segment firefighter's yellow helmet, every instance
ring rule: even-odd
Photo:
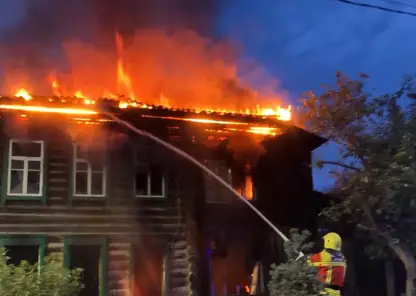
[[[340,236],[336,233],[332,232],[327,234],[323,237],[324,243],[324,248],[327,249],[332,249],[340,252],[342,244],[342,240]]]

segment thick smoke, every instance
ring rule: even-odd
[[[61,92],[70,95],[79,90],[90,97],[100,97],[106,93],[118,91],[116,72],[117,58],[115,44],[115,32],[121,33],[124,41],[124,49],[123,59],[126,71],[130,75],[135,96],[140,101],[155,104],[164,104],[167,100],[172,107],[223,108],[243,109],[247,107],[253,107],[253,103],[262,103],[260,97],[264,99],[276,98],[277,82],[253,62],[245,64],[243,76],[237,70],[237,65],[241,60],[235,46],[227,42],[216,40],[214,27],[222,2],[217,0],[125,0],[121,1],[107,0],[78,0],[64,1],[42,0],[26,0],[26,9],[22,20],[15,26],[9,29],[3,37],[1,57],[7,75],[2,84],[2,92],[8,94],[18,87],[24,87],[34,94],[51,94],[50,79],[53,72],[62,87]],[[254,91],[249,87],[252,81],[263,84]]]

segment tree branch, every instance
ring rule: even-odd
[[[362,170],[356,167],[352,166],[337,162],[333,161],[319,161],[319,164],[324,165],[326,164],[331,165],[343,167],[343,168],[353,170],[359,172]]]
[[[373,227],[366,226],[361,224],[358,224],[356,225],[357,227],[358,228],[365,231],[374,232],[378,233],[377,229],[376,229]]]

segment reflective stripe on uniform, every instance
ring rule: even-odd
[[[338,290],[331,289],[329,288],[325,288],[320,294],[320,295],[333,296],[340,296],[341,294],[342,293]]]
[[[309,264],[313,266],[317,267],[319,280],[323,283],[330,285],[343,286],[345,276],[346,268],[346,264],[345,259],[342,253],[332,254],[325,250],[321,252],[313,255],[308,259]]]

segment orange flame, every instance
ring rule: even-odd
[[[127,107],[150,109],[154,107],[136,101],[136,96],[134,92],[133,83],[130,75],[126,69],[125,56],[129,58],[129,51],[125,52],[122,36],[117,32],[115,36],[115,42],[117,53],[117,62],[115,66],[114,64],[117,83],[117,94],[108,89],[102,93],[104,98],[119,99],[119,108],[129,108]],[[284,108],[280,106],[272,107],[266,107],[258,105],[253,108],[229,109],[196,109],[191,111],[197,114],[203,112],[206,114],[214,113],[221,114],[240,114],[253,115],[271,118],[275,118],[282,121],[290,121],[292,118],[292,113],[291,106]],[[50,76],[51,88],[55,96],[62,96],[63,92],[61,86],[56,76],[54,71]],[[249,127],[247,131],[252,133],[268,135],[275,134],[276,129],[265,127]],[[92,105],[96,103],[96,100],[91,99],[91,96],[87,95],[79,89],[74,92],[74,96],[83,100],[84,105]],[[159,102],[161,106],[171,108],[171,100],[165,94],[162,88],[159,94]],[[24,98],[27,102],[33,98],[26,89],[22,88],[15,93],[14,96]],[[201,118],[190,118],[186,120],[203,123],[220,123],[223,121]],[[209,64],[197,64],[197,69],[209,67]],[[135,82],[142,88],[146,87],[141,80]],[[202,89],[209,92],[209,88],[201,84]],[[211,76],[203,77],[208,81],[213,81]],[[223,69],[221,65],[218,74],[223,78],[220,70]],[[132,68],[133,74],[136,68]],[[184,91],[188,85],[184,85]],[[192,60],[190,64],[196,63]],[[227,124],[234,124],[229,122],[227,120]],[[174,108],[183,106],[173,106]],[[211,87],[216,88],[215,84]],[[185,55],[185,64],[187,60]],[[205,105],[210,103],[209,100]],[[140,91],[136,88],[136,92]],[[185,97],[182,101],[186,101]],[[167,88],[168,93],[170,88]],[[90,78],[93,73],[91,72]],[[203,95],[204,91],[200,94]],[[200,80],[194,80],[197,82]],[[227,99],[222,100],[227,101]]]
[[[99,114],[95,111],[86,109],[70,108],[57,108],[49,107],[35,106],[13,105],[8,105],[2,104],[1,106],[0,104],[0,109],[12,110],[16,110],[32,112],[54,113],[66,114],[77,115],[92,115]]]
[[[88,105],[95,104],[95,101],[90,99],[86,96],[80,91],[79,90],[74,93],[74,95],[77,99],[78,98],[84,99],[84,104]]]
[[[245,178],[245,183],[244,190],[245,188],[245,193],[244,195],[247,200],[252,200],[253,198],[253,184],[252,177],[250,175],[246,175]]]
[[[23,98],[27,101],[28,101],[32,99],[32,96],[29,94],[30,93],[23,88],[21,88],[15,93],[15,97],[18,97]]]
[[[116,46],[118,55],[117,66],[117,83],[119,95],[124,93],[127,92],[127,95],[133,100],[135,100],[135,96],[133,92],[132,84],[130,76],[126,73],[124,66],[123,56],[124,54],[124,47],[123,40],[118,32],[116,34]]]

